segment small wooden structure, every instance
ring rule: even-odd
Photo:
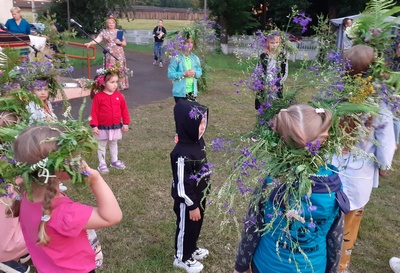
[[[5,48],[10,48],[20,50],[20,55],[28,55],[30,47],[29,46],[30,42],[30,38],[29,35],[21,34],[13,34],[17,37],[15,37],[11,34],[4,32],[0,32],[0,47]],[[18,39],[19,38],[26,42],[28,44],[26,44]]]
[[[200,20],[204,18],[204,12],[201,10],[195,11],[191,9],[177,8],[156,7],[146,6],[135,6],[124,14],[122,14],[123,17],[127,17],[131,19],[152,19],[156,20],[160,19],[167,20],[189,20],[193,21],[196,20]],[[119,16],[119,10],[117,6],[116,11],[116,15]]]

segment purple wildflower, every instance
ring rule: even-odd
[[[310,17],[306,16],[304,12],[293,18],[293,22],[300,25],[302,28],[302,34],[307,31],[307,25],[313,20]]]

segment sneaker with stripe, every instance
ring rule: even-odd
[[[181,261],[178,259],[176,257],[173,263],[173,266],[186,270],[186,272],[191,273],[197,273],[201,272],[204,266],[199,262],[196,260],[192,258],[189,259],[185,261]]]
[[[13,261],[1,262],[0,263],[0,270],[6,273],[26,273],[30,272],[30,266],[28,265],[22,264],[19,262],[15,261],[11,260]]]
[[[197,248],[192,255],[192,257],[196,260],[200,260],[204,259],[209,255],[209,251],[207,249],[201,248]]]

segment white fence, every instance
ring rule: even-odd
[[[317,46],[317,42],[316,38],[308,37],[304,37],[299,41],[295,42],[291,42],[292,46],[298,51],[290,55],[290,60],[301,60],[305,59],[314,60],[318,53]],[[228,38],[228,45],[225,53],[232,54],[237,53],[246,56],[250,56],[251,54],[255,54],[259,55],[262,52],[255,52],[255,49],[251,47],[254,41],[254,36],[232,36]],[[125,33],[125,37],[128,42],[141,45],[152,44],[154,40],[152,34],[152,30],[127,30]]]

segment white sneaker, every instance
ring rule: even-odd
[[[396,273],[400,273],[400,258],[394,257],[392,257],[389,261],[390,268]]]
[[[159,64],[160,69],[161,68],[163,67],[163,63],[161,61]]]
[[[157,63],[157,61],[155,59],[153,62],[153,65],[156,65]]]
[[[184,269],[189,273],[197,273],[201,272],[204,266],[199,262],[196,260],[192,258],[191,258],[184,262],[179,260],[176,257],[173,263],[173,266]]]
[[[62,184],[64,183],[59,183],[59,191],[62,192],[66,191],[68,188],[64,185]]]
[[[197,260],[201,260],[206,258],[209,254],[209,251],[207,249],[201,248],[197,248],[192,255],[193,259]]]

